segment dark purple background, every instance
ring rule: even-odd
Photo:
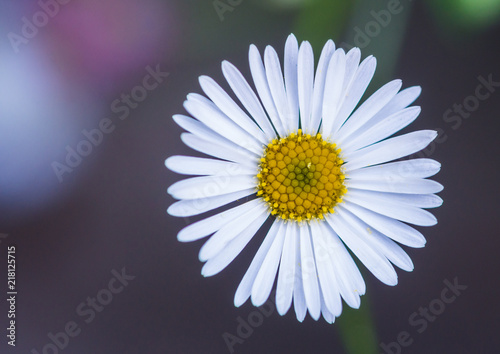
[[[196,258],[202,242],[180,244],[175,235],[188,221],[171,217],[164,212],[173,201],[166,193],[167,186],[181,178],[163,167],[165,158],[174,154],[190,154],[179,138],[181,131],[170,118],[173,114],[184,113],[182,104],[187,92],[201,92],[196,77],[206,73],[222,83],[220,61],[227,59],[248,74],[247,46],[254,41],[262,51],[266,43],[274,45],[281,55],[284,42],[290,30],[291,14],[270,13],[264,23],[244,2],[220,24],[210,4],[194,9],[185,6],[181,11],[186,21],[191,20],[192,13],[206,11],[207,26],[221,25],[220,37],[209,38],[207,47],[191,53],[182,47],[160,65],[171,74],[127,119],[116,124],[116,130],[59,185],[66,195],[41,210],[23,214],[22,207],[11,208],[7,203],[0,204],[0,232],[9,234],[8,239],[0,239],[0,260],[4,263],[7,245],[17,245],[18,308],[16,353],[27,353],[34,348],[40,351],[49,340],[47,334],[60,332],[68,321],[76,321],[81,331],[61,353],[228,353],[222,334],[227,331],[235,335],[238,315],[246,318],[255,309],[248,303],[238,309],[233,306],[234,293],[263,235],[259,234],[237,259],[219,275],[205,280],[200,274],[202,265]],[[399,285],[388,288],[366,271],[367,295],[362,298],[362,306],[371,306],[379,342],[389,343],[396,340],[399,332],[408,331],[414,341],[402,353],[496,353],[500,345],[498,311],[498,271],[500,267],[498,219],[498,180],[500,90],[495,92],[456,129],[442,119],[444,112],[474,93],[480,75],[500,81],[500,27],[458,41],[448,38],[441,32],[424,6],[417,2],[412,12],[394,78],[403,78],[404,87],[421,84],[423,92],[417,103],[423,107],[420,117],[408,130],[441,128],[446,136],[430,155],[442,163],[442,170],[435,179],[445,185],[443,206],[434,212],[440,222],[434,227],[421,229],[429,242],[424,249],[406,249],[414,261],[415,269],[411,274],[399,270]],[[292,310],[284,318],[274,313],[243,343],[235,346],[236,353],[344,353],[337,327],[307,317],[303,324],[298,323]],[[136,278],[88,325],[75,311],[77,305],[107,286],[113,271],[124,268]],[[410,315],[440,296],[446,279],[451,281],[455,278],[468,288],[420,333],[408,323]],[[139,71],[135,79],[123,87],[123,93],[140,82],[143,74]],[[6,305],[0,304],[0,324],[5,329]],[[3,329],[0,338],[0,352],[8,352]],[[180,35],[203,37],[187,26]],[[120,95],[119,91],[106,99],[107,104]],[[203,31],[203,24],[198,24],[197,31]]]

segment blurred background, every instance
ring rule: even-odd
[[[499,331],[498,240],[499,121],[500,101],[500,1],[496,0],[185,0],[50,0],[32,1],[0,1],[0,175],[0,253],[2,297],[7,297],[7,247],[16,246],[16,347],[7,344],[8,301],[0,302],[0,353],[74,353],[79,354],[152,353],[497,353],[500,347]],[[261,232],[227,269],[213,278],[202,278],[197,253],[203,241],[183,245],[176,240],[177,231],[194,220],[169,217],[165,211],[173,201],[165,189],[180,177],[164,168],[164,161],[169,155],[193,153],[180,142],[181,129],[171,120],[172,114],[185,113],[182,104],[188,92],[201,92],[197,78],[207,74],[227,88],[220,69],[221,60],[230,60],[248,77],[247,47],[253,42],[261,51],[270,43],[282,56],[285,39],[293,31],[300,41],[310,40],[317,58],[325,41],[332,38],[340,48],[361,47],[363,58],[373,53],[378,59],[377,72],[367,94],[391,79],[402,78],[404,87],[419,85],[424,89],[416,104],[422,107],[421,117],[406,130],[437,129],[441,136],[419,156],[428,156],[442,162],[442,171],[434,178],[445,186],[442,207],[433,211],[440,223],[434,227],[421,230],[429,241],[424,249],[406,249],[416,266],[412,274],[398,270],[399,284],[390,288],[365,271],[367,291],[359,311],[346,310],[333,326],[307,317],[303,324],[298,323],[292,310],[282,318],[275,312],[243,338],[238,324],[248,321],[256,309],[248,303],[238,309],[233,306],[233,295],[263,237]],[[443,304],[441,294],[450,282],[461,284],[453,301]],[[239,339],[228,345],[226,332]]]

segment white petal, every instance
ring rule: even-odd
[[[352,179],[365,180],[383,180],[396,177],[405,178],[424,178],[432,176],[439,172],[441,167],[440,163],[434,160],[426,158],[420,158],[418,159],[413,159],[404,161],[400,161],[359,169],[349,172],[348,177]]]
[[[347,52],[346,57],[346,63],[345,78],[342,91],[346,91],[359,67],[361,56],[361,52],[359,48],[355,47]]]
[[[292,34],[287,39],[285,46],[284,65],[284,75],[287,99],[288,103],[288,108],[290,123],[290,128],[292,131],[298,129],[299,113],[298,86],[297,80],[298,71],[297,73],[298,49],[298,45],[296,37]]]
[[[418,194],[428,194],[440,192],[443,188],[443,186],[437,182],[431,180],[415,178],[403,178],[394,176],[383,179],[373,180],[359,180],[355,178],[346,180],[346,188],[352,188],[368,190],[384,192]]]
[[[391,193],[380,192],[359,190],[352,188],[348,193],[350,196],[355,195],[361,198],[365,198],[371,200],[377,200],[383,202],[393,203],[397,204],[413,206],[420,208],[435,208],[441,206],[443,201],[440,197],[433,194],[413,194]]]
[[[246,114],[233,100],[213,79],[207,76],[200,76],[199,81],[202,88],[205,93],[224,114],[243,129],[259,140],[262,144],[266,144],[267,140],[263,132],[259,128]]]
[[[302,272],[298,271],[296,273],[296,281],[294,282],[293,299],[294,307],[297,319],[299,322],[303,322],[307,312],[307,305],[304,292],[304,286],[302,278]],[[296,256],[295,260],[296,264],[300,269],[301,261],[301,256],[300,252],[296,252]],[[300,248],[300,238],[297,236],[295,240],[296,244],[296,249],[299,250]]]
[[[265,133],[268,140],[274,138],[275,134],[274,130],[261,105],[257,96],[239,70],[233,65],[226,61],[222,61],[222,71],[228,83],[231,87],[233,91],[243,105]]]
[[[257,154],[262,154],[262,144],[251,135],[236,124],[216,107],[211,101],[200,95],[191,93],[192,94],[188,94],[188,98],[184,103],[184,107],[191,115],[199,120],[211,129],[236,144],[248,150]]]
[[[281,121],[273,99],[271,93],[267,79],[265,69],[259,52],[256,46],[252,45],[251,44],[249,52],[249,60],[250,68],[254,83],[260,98],[275,129],[281,137],[286,136],[286,131]]]
[[[345,202],[342,206],[372,227],[368,229],[369,233],[373,227],[381,233],[400,243],[410,247],[420,248],[425,246],[426,242],[425,237],[418,231],[408,225],[389,217],[380,214],[349,202]]]
[[[180,242],[189,242],[198,240],[215,232],[232,220],[252,209],[259,203],[262,203],[260,199],[255,199],[220,213],[194,223],[186,227],[179,232],[177,237]]]
[[[314,85],[312,103],[312,110],[311,114],[310,125],[302,128],[305,132],[313,135],[316,134],[319,128],[322,115],[322,109],[324,94],[324,90],[327,71],[331,56],[332,56],[335,50],[335,46],[334,41],[330,40],[326,42],[319,59],[314,81]]]
[[[390,102],[382,109],[366,124],[358,130],[358,134],[364,133],[366,131],[371,129],[371,127],[383,120],[387,117],[407,107],[414,102],[421,92],[421,88],[418,86],[414,86],[405,89],[399,92],[396,96],[392,98]]]
[[[239,199],[255,193],[255,188],[252,188],[236,192],[205,198],[191,199],[181,200],[171,205],[167,211],[170,215],[178,217],[186,217],[200,214],[217,208],[235,201]]]
[[[305,41],[300,45],[298,60],[298,97],[300,109],[300,117],[302,130],[303,129],[310,126],[313,90],[314,78],[314,57],[312,48],[309,42]]]
[[[285,239],[281,256],[280,266],[278,275],[276,295],[276,304],[277,310],[280,315],[283,315],[287,312],[291,305],[294,286],[294,282],[296,281],[296,266],[295,262],[296,254],[299,250],[296,249],[296,240],[298,232],[296,222],[285,224]]]
[[[227,246],[227,244],[245,230],[262,218],[264,218],[263,221],[269,215],[267,205],[261,202],[256,204],[253,208],[242,214],[230,221],[211,236],[200,249],[199,256],[200,261],[206,261],[214,257],[223,249]]]
[[[253,285],[256,279],[258,273],[263,266],[264,261],[270,251],[272,245],[279,231],[279,223],[275,221],[268,232],[253,259],[248,269],[242,279],[236,291],[234,299],[234,303],[236,307],[241,306],[251,295]],[[276,276],[276,270],[273,275]],[[269,295],[267,293],[266,300]],[[269,293],[271,289],[269,288]]]
[[[304,225],[299,227],[300,243],[300,250],[301,260],[300,265],[305,297],[308,309],[313,319],[318,320],[321,313],[321,308],[319,291],[318,280],[318,274],[316,270],[316,262],[311,243],[311,238],[308,225]]]
[[[437,132],[429,130],[421,130],[394,137],[364,148],[343,157],[348,161],[344,166],[348,172],[360,168],[386,162],[406,156],[421,150],[426,147],[429,143],[437,137]]]
[[[377,242],[378,246],[383,252],[386,257],[395,265],[401,269],[409,272],[413,271],[414,267],[413,263],[411,259],[408,255],[402,248],[389,238],[386,237],[377,232],[372,234],[373,240]]]
[[[226,149],[234,150],[238,152],[243,156],[246,156],[245,160],[251,159],[255,159],[256,156],[260,157],[260,154],[256,154],[251,152],[232,142],[221,135],[215,132],[199,121],[190,117],[182,115],[174,115],[173,118],[176,123],[183,128],[199,138],[210,142],[218,146],[222,146]],[[207,154],[209,154],[204,151],[200,151]]]
[[[202,268],[202,275],[206,277],[215,275],[221,271],[236,258],[260,228],[268,217],[267,211],[265,210],[254,219],[252,217],[252,222],[233,239],[224,245],[223,249],[214,257],[209,259]]]
[[[328,66],[325,85],[322,112],[323,117],[322,124],[322,131],[326,138],[331,135],[335,122],[338,118],[338,112],[341,106],[343,94],[342,89],[344,81],[345,67],[346,63],[345,54],[342,49],[337,49],[333,55]]]
[[[331,324],[335,322],[335,316],[331,313],[327,307],[323,297],[321,299],[321,312],[323,316],[323,317],[327,323]]]
[[[267,46],[264,53],[264,63],[266,72],[266,76],[270,91],[276,108],[279,114],[281,122],[287,133],[290,133],[292,129],[292,123],[290,116],[284,84],[283,74],[281,70],[281,65],[277,54],[273,47]]]
[[[234,144],[219,134],[216,133],[201,122],[191,117],[180,114],[173,115],[173,120],[181,127],[189,132],[206,139],[213,139],[215,140],[219,138],[227,140],[229,143]]]
[[[239,164],[247,166],[250,168],[256,168],[258,164],[258,157],[252,153],[241,148],[237,149],[233,146],[229,145],[224,145],[224,140],[214,141],[205,139],[193,134],[187,133],[181,133],[181,139],[186,145],[195,150],[218,158],[239,163]]]
[[[187,156],[170,156],[165,162],[166,167],[175,172],[180,174],[193,175],[255,175],[257,172],[257,168],[251,168],[237,163],[207,158],[202,158]]]
[[[398,79],[399,80],[394,80],[384,85],[373,94],[358,108],[356,110],[339,130],[336,139],[340,145],[349,138],[349,136],[365,124],[391,100],[398,92],[402,85],[402,81]]]
[[[361,135],[357,131],[346,139],[346,143],[340,143],[345,154],[354,151],[382,140],[394,134],[410,124],[417,118],[420,113],[420,107],[412,107],[399,111],[383,120]]]
[[[354,203],[383,215],[416,225],[423,226],[431,226],[436,224],[437,222],[436,218],[429,212],[411,204],[403,202],[403,201],[398,194],[358,190],[351,188],[344,197],[344,200]],[[413,196],[415,195],[407,194],[407,196]]]
[[[285,226],[283,222],[278,219],[276,219],[273,225],[277,226],[276,236],[269,250],[266,255],[261,267],[259,269],[251,290],[251,300],[254,306],[259,307],[268,299],[276,276],[285,239]]]
[[[360,296],[365,294],[366,286],[362,276],[357,266],[337,234],[327,223],[320,223],[319,226],[323,236],[324,247],[331,262],[333,269],[332,273],[335,275],[336,289],[349,306],[353,308],[359,308],[360,304]],[[333,308],[329,307],[330,311],[336,316],[339,316],[342,310],[342,305],[339,297],[337,306]],[[326,302],[326,293],[325,300]]]
[[[375,230],[370,230],[369,226],[363,221],[352,214],[341,205],[339,209],[343,209],[343,215],[347,215],[351,220],[355,220],[354,224],[359,236],[363,238],[366,243],[383,254],[386,258],[400,268],[406,271],[413,271],[413,264],[409,256],[394,242],[387,237]]]
[[[407,107],[411,104],[420,96],[421,92],[421,86],[414,86],[405,89],[399,92],[379,113],[382,115],[387,116],[392,114],[406,107]]]
[[[376,66],[376,59],[372,56],[368,56],[359,66],[349,84],[344,91],[341,106],[334,122],[334,125],[331,131],[331,135],[335,136],[337,132],[350,115],[356,106],[366,90],[374,74]]]
[[[168,188],[167,192],[177,199],[196,199],[203,198],[230,193],[256,187],[256,182],[254,176],[242,175],[237,175],[233,176],[229,175],[220,175],[216,176],[208,176],[188,178],[177,182],[173,184]]]
[[[379,280],[388,285],[393,286],[397,284],[397,275],[393,267],[385,257],[375,250],[354,231],[358,229],[355,220],[340,209],[339,209],[335,214],[331,214],[325,218],[329,224],[342,239],[345,244],[349,247],[358,258]]]
[[[312,240],[314,247],[314,251],[316,259],[316,264],[319,282],[322,292],[322,296],[330,312],[335,313],[340,313],[342,307],[340,294],[336,277],[337,272],[341,269],[334,268],[329,248],[333,246],[332,241],[329,236],[322,227],[323,222],[311,222],[310,224]]]

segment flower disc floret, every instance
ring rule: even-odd
[[[345,176],[342,170],[343,160],[339,157],[340,151],[336,145],[324,140],[319,133],[314,136],[304,133],[299,129],[297,133],[293,133],[284,138],[274,140],[268,144],[260,161],[260,169],[257,175],[258,183],[258,190],[257,194],[267,202],[271,210],[271,214],[286,220],[294,220],[298,222],[314,219],[323,219],[325,213],[332,213],[336,204],[341,202],[346,190],[344,183]]]

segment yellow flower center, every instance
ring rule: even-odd
[[[304,135],[300,129],[284,138],[274,140],[268,144],[260,161],[260,169],[257,175],[258,183],[258,190],[257,195],[265,200],[271,208],[271,214],[286,220],[294,220],[298,222],[314,219],[323,219],[325,213],[333,213],[334,206],[341,202],[342,198],[346,191],[344,184],[345,176],[342,171],[343,160],[339,157],[340,149],[323,139],[319,133],[314,136]]]

